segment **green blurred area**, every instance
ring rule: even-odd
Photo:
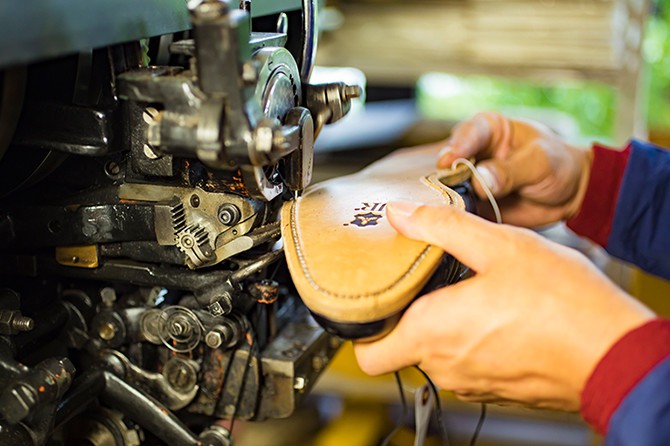
[[[572,118],[574,130],[585,140],[598,140],[606,143],[614,137],[616,101],[616,90],[612,87],[594,82],[566,81],[547,83],[481,76],[460,77],[439,73],[430,73],[420,79],[417,86],[417,102],[420,110],[425,117],[437,119],[462,120],[481,110],[497,110],[514,116],[532,118],[550,113],[549,120],[568,116]],[[670,0],[657,0],[654,4],[647,25],[643,47],[644,58],[647,64],[648,91],[648,122],[650,128],[659,131],[670,131]]]
[[[648,122],[651,129],[663,131],[670,130],[670,2],[666,0],[657,0],[654,4],[653,13],[647,25],[643,49],[645,59],[647,64],[649,79]]]
[[[458,77],[444,74],[431,73],[422,77],[419,81],[417,91],[417,102],[422,115],[434,119],[462,120],[481,110],[497,110],[512,116],[540,119],[545,116],[552,120],[560,119],[561,112],[573,118],[578,128],[568,133],[577,133],[583,137],[605,141],[610,140],[613,135],[616,94],[613,88],[595,83],[563,82],[556,84],[543,84],[498,78],[479,76]],[[550,110],[552,116],[547,116]]]

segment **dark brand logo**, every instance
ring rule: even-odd
[[[371,203],[363,202],[361,207],[356,208],[353,210],[359,212],[353,215],[354,219],[350,222],[343,225],[345,226],[354,225],[360,227],[376,226],[379,220],[384,217],[383,212],[386,206],[386,203],[375,202]]]

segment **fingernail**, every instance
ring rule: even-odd
[[[446,146],[442,148],[438,154],[438,158],[441,158],[450,153],[454,151],[453,147],[449,146]]]
[[[483,166],[477,166],[476,169],[479,174],[484,182],[484,186],[486,186],[493,194],[497,193],[500,187],[498,183],[497,178],[490,168]]]
[[[395,215],[399,217],[406,218],[412,215],[421,204],[419,203],[408,201],[396,201],[388,203],[388,211]]]

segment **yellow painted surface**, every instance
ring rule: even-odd
[[[331,422],[318,433],[313,443],[314,446],[369,446],[377,444],[386,432],[390,431],[391,427],[386,415],[387,412],[383,405],[357,404],[353,404],[346,407],[341,416]]]
[[[635,271],[631,285],[631,292],[639,299],[646,304],[661,316],[670,316],[670,282],[645,273],[641,271]]]
[[[356,383],[356,387],[345,385],[341,387],[343,392],[347,395],[350,391],[355,395],[365,398],[368,390],[373,399],[377,397],[394,400],[398,399],[398,387],[392,373],[380,376],[368,376],[358,366],[352,342],[345,342],[335,356],[324,378],[325,383],[333,381],[339,382],[344,379],[349,383]],[[426,382],[423,376],[415,368],[403,369],[400,375],[406,391],[420,387]],[[443,397],[451,394],[447,392],[440,392]]]

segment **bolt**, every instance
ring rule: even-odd
[[[100,294],[103,305],[109,308],[113,306],[117,299],[116,292],[113,288],[109,287],[105,287],[100,290]]]
[[[117,332],[117,328],[113,323],[109,322],[105,322],[100,325],[98,331],[99,337],[104,340],[109,341],[113,339]]]
[[[331,349],[336,349],[340,347],[342,343],[342,342],[338,337],[332,336],[329,339],[329,345]]]
[[[302,394],[305,390],[307,385],[307,381],[305,377],[301,376],[297,376],[294,381],[294,385],[293,388]]]
[[[238,223],[241,217],[241,213],[238,207],[231,203],[227,203],[219,207],[218,212],[218,218],[221,223],[227,226],[232,226]]]
[[[346,85],[342,91],[344,100],[350,100],[362,96],[362,89],[360,86],[356,85]]]
[[[212,331],[208,332],[205,338],[206,345],[213,349],[220,347],[223,342],[222,336],[220,332],[212,330]]]
[[[23,316],[18,316],[12,320],[12,325],[11,323],[13,329],[19,331],[29,331],[33,330],[34,326],[34,320],[31,318]]]

